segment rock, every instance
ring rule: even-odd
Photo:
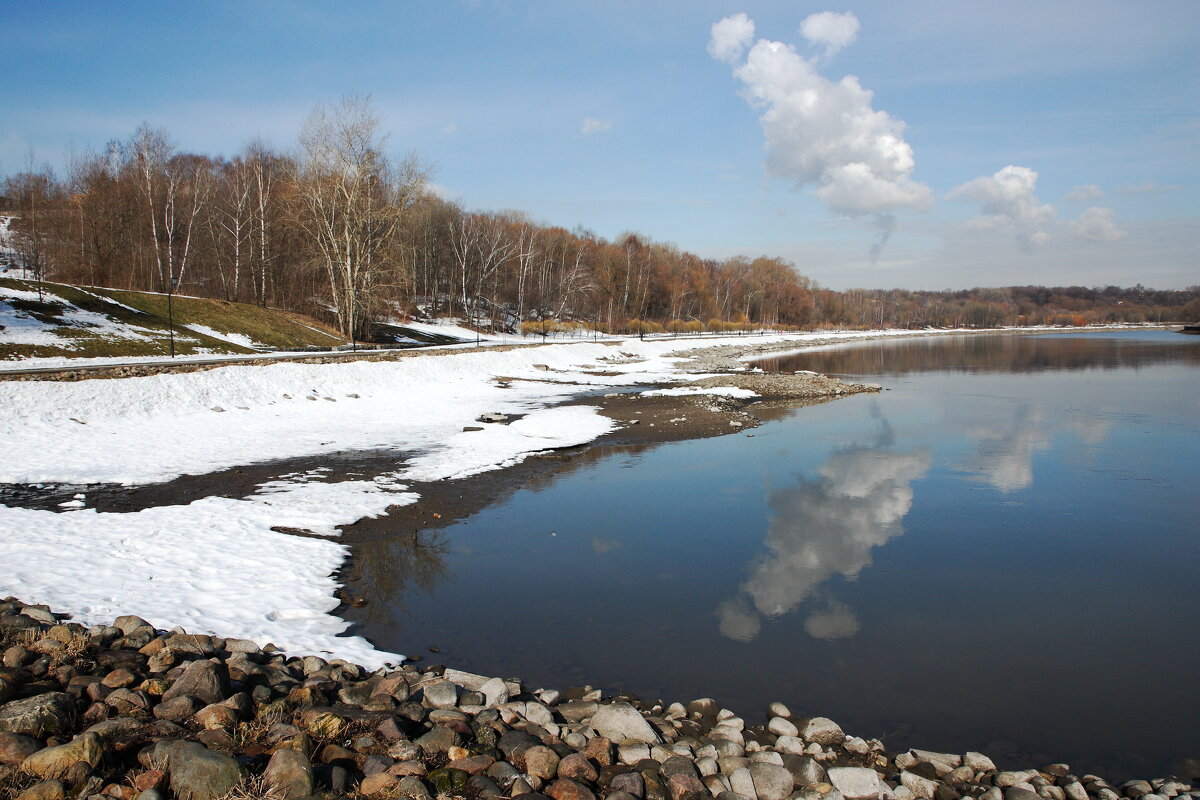
[[[564,757],[559,761],[557,772],[558,776],[580,781],[593,782],[598,779],[598,772],[585,756],[579,753],[574,753]]]
[[[584,785],[568,778],[559,778],[545,790],[546,795],[557,800],[596,800],[594,793]]]
[[[796,737],[800,734],[797,726],[790,721],[784,718],[776,716],[771,718],[768,723],[767,730],[779,736]]]
[[[1066,796],[1070,800],[1088,800],[1088,794],[1083,784],[1077,781],[1072,781],[1067,783],[1062,787]]]
[[[625,703],[614,703],[601,707],[591,718],[590,725],[602,735],[615,742],[629,741],[656,744],[663,742],[661,736],[632,705]]]
[[[509,701],[510,693],[507,684],[499,678],[492,678],[481,685],[478,690],[484,694],[486,706],[495,706]]]
[[[827,770],[830,784],[847,800],[859,800],[865,798],[879,798],[882,788],[878,774],[872,769],[856,767],[832,767]]]
[[[641,774],[637,772],[628,772],[619,774],[613,777],[610,783],[610,789],[615,792],[624,792],[639,798],[643,797],[645,793],[645,785],[644,780]]]
[[[84,733],[67,744],[41,749],[24,760],[20,766],[20,770],[44,779],[56,779],[63,778],[75,763],[84,762],[93,768],[99,764],[103,753],[102,741],[96,733]]]
[[[603,736],[596,736],[587,741],[582,750],[583,755],[601,767],[614,765],[614,747],[612,741]]]
[[[902,771],[900,774],[901,784],[912,792],[914,796],[923,800],[933,800],[938,784],[937,782],[908,771]]]
[[[730,772],[728,776],[730,785],[732,791],[752,800],[757,800],[757,792],[755,788],[752,775],[747,767],[741,767]]]
[[[324,739],[337,739],[346,727],[346,721],[339,716],[324,710],[310,709],[301,713],[299,721],[301,727],[313,736]]]
[[[75,705],[70,695],[60,692],[48,692],[24,699],[10,702],[0,706],[0,731],[41,738],[53,733],[68,730],[75,720]]]
[[[177,723],[182,723],[194,714],[199,708],[199,701],[189,696],[184,695],[176,697],[169,701],[161,702],[153,708],[152,713],[155,718],[162,719]]]
[[[6,731],[0,733],[0,764],[15,765],[19,764],[31,755],[42,748],[42,744],[31,737]]]
[[[1021,771],[1002,771],[997,773],[994,777],[994,785],[1001,788],[1006,788],[1016,786],[1017,784],[1026,783],[1038,773],[1033,770],[1025,770]]]
[[[432,796],[420,777],[411,776],[401,778],[395,789],[396,793],[402,797],[414,798],[412,800],[432,800]]]
[[[773,702],[768,705],[768,714],[773,717],[790,718],[792,715],[790,709],[784,704],[780,702]]]
[[[154,747],[154,762],[166,767],[172,792],[181,800],[218,800],[243,780],[242,767],[232,758],[210,750],[197,742],[163,740]]]
[[[16,800],[66,800],[66,789],[63,783],[55,779],[40,782],[28,788],[16,796]]]
[[[777,751],[783,754],[803,755],[805,744],[803,740],[797,737],[782,735],[777,738],[775,745]]]
[[[451,708],[456,706],[458,702],[458,687],[452,682],[445,680],[438,680],[427,684],[422,688],[426,705],[433,708]]]
[[[427,778],[440,795],[448,794],[463,795],[468,785],[470,777],[466,772],[452,768],[444,767],[430,771]]]
[[[360,783],[358,792],[363,795],[370,796],[390,792],[399,784],[400,780],[396,777],[385,772],[367,776]]]
[[[995,770],[996,766],[990,758],[980,753],[972,751],[965,754],[963,758],[963,765],[970,768],[976,773],[980,773]]]
[[[820,717],[816,717],[805,720],[798,728],[799,736],[811,743],[815,743],[826,747],[839,744],[845,739],[845,735],[839,725],[828,718]]]
[[[678,773],[668,776],[666,789],[670,800],[707,800],[709,793],[706,787],[696,776],[682,773]]]
[[[208,660],[200,660],[189,663],[180,676],[162,696],[161,701],[166,702],[181,696],[193,697],[205,704],[221,703],[229,694],[228,672],[224,664],[218,664]]]
[[[131,615],[118,616],[112,625],[119,629],[123,635],[128,635],[141,628],[149,628],[153,631],[153,626],[147,621],[142,618]]]
[[[429,732],[416,739],[415,743],[427,754],[446,752],[452,747],[458,745],[461,740],[458,733],[446,726],[436,725]]]
[[[236,728],[238,720],[237,713],[225,705],[219,704],[212,704],[205,707],[195,713],[193,718],[196,724],[205,730],[226,730],[231,731]]]
[[[538,745],[525,750],[523,756],[526,774],[544,780],[548,780],[556,776],[560,759],[557,753],[548,747]]]
[[[1041,800],[1040,795],[1033,791],[1016,786],[1010,786],[1004,790],[1004,800]]]
[[[758,800],[785,800],[791,794],[794,787],[793,777],[789,771],[781,765],[765,762],[754,762],[748,768]]]
[[[314,771],[310,760],[304,753],[290,749],[279,749],[271,757],[264,772],[264,782],[285,800],[297,800],[314,793]]]

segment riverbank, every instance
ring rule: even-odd
[[[984,753],[890,752],[881,741],[850,735],[826,717],[799,718],[781,703],[770,704],[766,725],[749,725],[739,713],[702,698],[685,703],[607,697],[588,686],[559,690],[433,666],[370,670],[344,661],[288,657],[270,644],[161,630],[136,616],[120,616],[109,625],[83,626],[48,608],[8,598],[0,604],[0,795],[20,799],[76,797],[213,800],[224,798],[380,797],[552,798],[556,800],[919,800],[1165,800],[1200,797],[1186,777],[1128,781],[1115,787],[1096,775],[1077,775],[1064,763],[1025,769],[996,763]],[[1200,765],[1190,762],[1179,765],[1193,774]]]

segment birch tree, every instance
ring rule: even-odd
[[[307,235],[315,260],[326,273],[333,310],[342,334],[356,338],[366,332],[380,291],[386,286],[389,273],[397,269],[398,234],[402,216],[426,181],[426,171],[413,155],[394,163],[384,154],[384,140],[368,97],[348,94],[332,109],[317,107],[307,119],[300,136],[302,155],[297,190],[299,205],[298,223]]]

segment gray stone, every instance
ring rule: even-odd
[[[510,693],[506,683],[499,678],[492,678],[484,683],[478,690],[484,694],[486,706],[495,706],[509,701]]]
[[[459,744],[460,738],[455,731],[447,727],[438,725],[434,727],[427,733],[415,740],[416,744],[428,754],[447,751],[452,747]]]
[[[241,766],[232,758],[210,750],[197,742],[163,740],[156,745],[153,752],[155,762],[166,767],[172,792],[181,800],[217,800],[241,782],[244,776]]]
[[[610,789],[615,792],[624,792],[639,798],[644,797],[645,791],[645,783],[642,775],[638,772],[620,773],[613,777],[610,784]]]
[[[206,705],[223,701],[229,693],[229,685],[228,672],[224,665],[207,660],[200,660],[189,663],[180,676],[162,695],[161,702],[167,702],[181,696],[195,697]]]
[[[728,776],[730,784],[731,790],[753,800],[757,800],[757,794],[752,775],[748,767],[741,767],[731,772]]]
[[[661,743],[662,739],[658,733],[635,708],[627,703],[614,703],[599,709],[591,718],[590,725],[602,735],[616,742],[633,741],[654,744]]]
[[[803,740],[794,736],[781,735],[777,738],[775,746],[777,751],[784,754],[789,754],[802,755],[804,752],[805,744]]]
[[[560,759],[557,753],[549,748],[541,745],[537,745],[526,750],[523,755],[526,774],[544,780],[548,780],[556,775]]]
[[[413,800],[432,800],[432,796],[422,780],[415,776],[402,777],[396,788],[396,792],[403,797],[413,798]]]
[[[962,757],[956,754],[943,753],[916,749],[910,751],[917,759],[946,767],[945,771],[947,772],[957,767],[962,765]]]
[[[451,708],[456,706],[458,701],[458,687],[452,682],[445,680],[439,680],[426,684],[423,689],[425,704],[433,708]]]
[[[969,767],[976,773],[980,773],[996,769],[994,762],[989,757],[977,752],[972,751],[966,753],[963,758],[963,765]]]
[[[802,787],[828,782],[828,776],[824,767],[811,757],[803,756],[797,758],[791,763],[790,768],[795,784]],[[785,760],[786,767],[789,760]]]
[[[784,704],[780,702],[773,702],[768,705],[768,714],[773,717],[790,718],[792,715],[790,709]]]
[[[1066,784],[1062,787],[1066,796],[1070,800],[1088,800],[1088,794],[1083,784],[1077,781],[1073,781]]]
[[[1035,770],[1024,770],[1022,771],[1004,771],[997,773],[994,777],[994,783],[997,787],[1004,788],[1016,786],[1017,784],[1026,783],[1032,778],[1038,774]]]
[[[791,793],[794,787],[793,777],[787,769],[780,765],[767,762],[756,762],[751,764],[748,770],[751,776],[758,800],[785,800]]]
[[[131,615],[119,616],[112,625],[120,630],[123,635],[128,635],[136,630],[140,628],[154,628],[149,622],[142,618]]]
[[[641,743],[622,745],[618,746],[618,760],[620,763],[632,766],[642,760],[650,758],[650,750],[647,744]]]
[[[768,723],[767,729],[778,736],[797,737],[799,733],[797,726],[790,721],[782,717],[777,716],[771,718]]]
[[[878,774],[872,769],[857,767],[832,767],[827,770],[830,784],[835,787],[846,800],[862,800],[866,798],[879,798],[882,788]]]
[[[828,746],[839,744],[845,739],[845,735],[839,725],[828,718],[820,717],[815,717],[803,721],[799,726],[799,735],[808,742]]]
[[[758,763],[767,763],[784,766],[783,756],[779,753],[771,750],[758,750],[750,753],[749,758],[751,762]]]
[[[7,703],[0,707],[0,731],[42,738],[48,735],[69,729],[75,719],[75,709],[74,702],[70,696],[61,692],[50,692]]]
[[[908,788],[915,796],[924,800],[933,800],[937,788],[939,784],[937,782],[908,771],[902,771],[900,775],[901,783],[904,787]]]
[[[268,763],[264,773],[264,778],[267,785],[272,788],[285,800],[295,800],[313,794],[315,786],[313,764],[303,752],[285,748],[276,750]]]
[[[1041,800],[1040,795],[1033,791],[1016,786],[1010,786],[1004,790],[1004,800]]]

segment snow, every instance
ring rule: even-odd
[[[712,395],[725,396],[735,398],[749,398],[758,397],[757,393],[751,390],[733,386],[713,387],[697,387],[686,386],[671,388],[645,391],[640,393],[643,397],[668,396],[681,396]]]
[[[59,306],[53,313],[55,318],[53,322],[45,322],[13,305],[12,301],[39,301],[38,292],[0,286],[0,346],[13,345],[51,346],[66,349],[75,347],[68,334],[64,337],[59,328],[85,329],[91,334],[114,339],[149,341],[162,338],[163,332],[121,322],[99,313],[85,310],[48,290],[42,292],[41,301]]]
[[[253,349],[264,349],[266,346],[256,342],[248,335],[236,333],[223,333],[207,326],[195,323],[187,324],[182,326],[200,334],[236,345]]]
[[[347,623],[334,615],[337,571],[349,551],[336,540],[340,528],[420,499],[412,484],[467,476],[513,464],[548,449],[586,444],[610,430],[614,424],[590,406],[560,405],[592,387],[674,383],[701,376],[679,374],[674,351],[749,342],[746,336],[697,340],[626,340],[613,344],[586,342],[515,348],[469,348],[388,360],[227,366],[204,371],[107,380],[0,382],[0,483],[145,485],[257,463],[361,450],[394,455],[394,464],[373,478],[337,481],[329,468],[282,476],[239,498],[211,497],[129,513],[101,512],[72,503],[59,512],[0,506],[0,591],[71,612],[83,623],[107,623],[120,614],[137,614],[157,625],[273,643],[289,653],[343,657],[371,668],[400,659],[346,633]],[[873,334],[853,333],[753,337],[754,343],[848,340]],[[514,419],[509,425],[477,422],[481,416],[495,411]],[[732,393],[734,387],[720,387],[708,393]],[[300,537],[276,528],[309,532]]]

